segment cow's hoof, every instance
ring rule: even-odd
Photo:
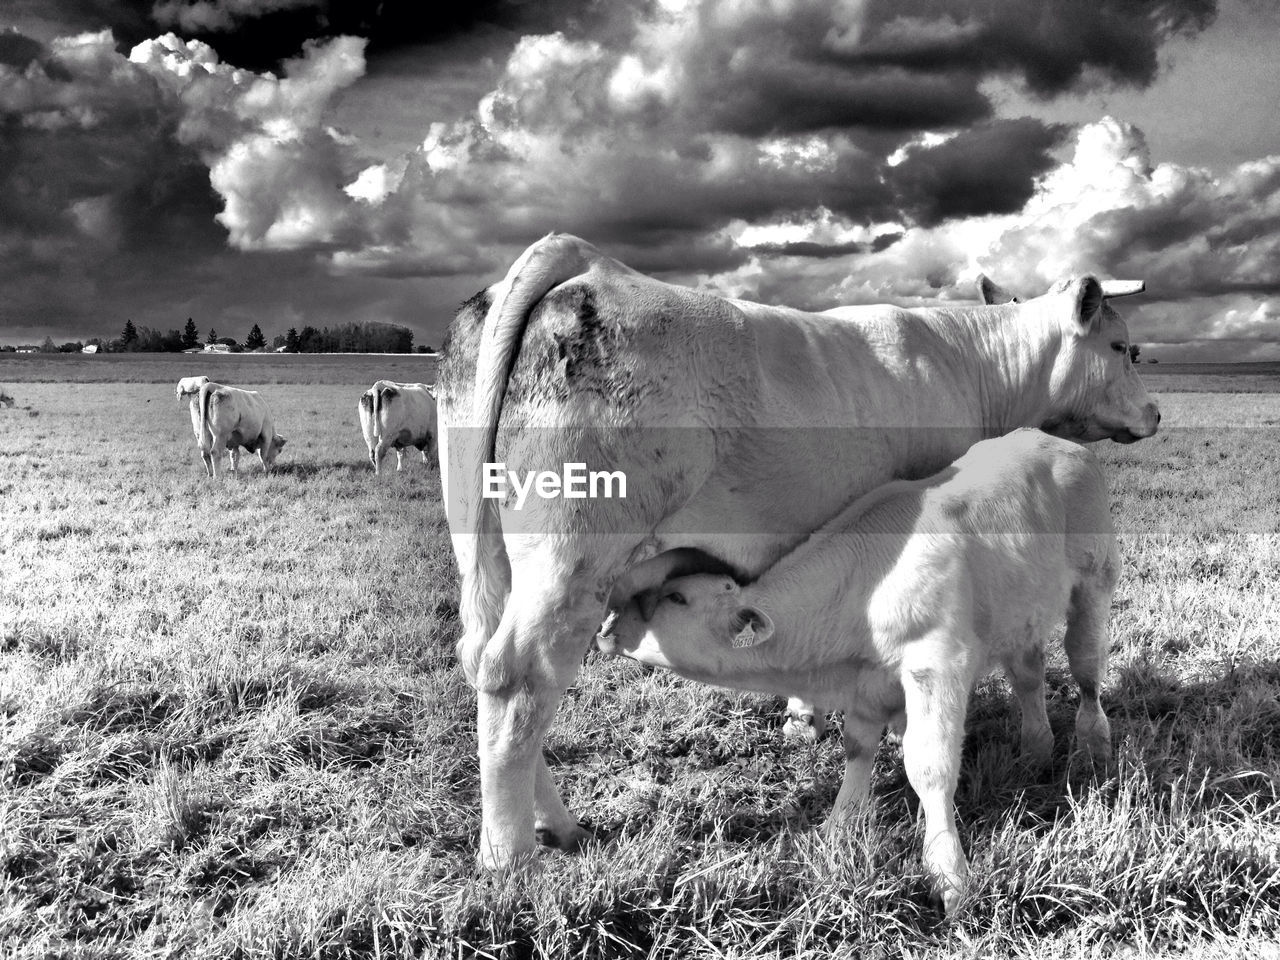
[[[540,846],[557,849],[566,853],[576,853],[586,841],[594,839],[593,833],[579,825],[575,825],[567,829],[555,829],[548,827],[538,827],[535,831],[535,839]]]

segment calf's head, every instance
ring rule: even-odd
[[[1108,438],[1127,444],[1155,434],[1161,415],[1149,396],[1130,359],[1128,330],[1124,320],[1108,305],[1108,299],[1140,292],[1144,286],[1139,282],[1114,281],[1103,283],[1089,276],[1057,284],[1049,293],[1026,306],[1049,311],[1049,322],[1059,325],[1060,340],[1049,383],[1049,412],[1041,427],[1052,434],[1085,443]]]
[[[624,606],[610,613],[596,640],[602,652],[619,654],[655,666],[697,673],[713,673],[728,664],[739,647],[763,643],[771,637],[775,626],[766,613],[743,601],[739,585],[730,577],[712,574],[699,574],[675,578],[634,597]]]

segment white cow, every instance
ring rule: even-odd
[[[424,463],[428,463],[428,452],[434,453],[437,430],[437,413],[433,386],[421,383],[399,383],[380,379],[360,396],[358,407],[361,428],[368,450],[369,459],[376,473],[380,473],[380,462],[389,449],[395,449],[398,472],[402,469],[404,447],[417,447]]]
[[[948,913],[955,907],[968,868],[955,827],[953,807],[969,691],[994,666],[1002,666],[1020,702],[1022,756],[1038,765],[1048,761],[1054,742],[1045,707],[1044,643],[1065,615],[1067,658],[1082,693],[1076,717],[1076,740],[1095,759],[1110,758],[1110,728],[1097,696],[1107,663],[1109,606],[1120,566],[1104,475],[1095,457],[1081,446],[1032,429],[978,443],[952,465],[927,480],[890,482],[857,501],[746,587],[725,576],[702,574],[673,579],[639,596],[606,623],[598,642],[605,652],[616,652],[694,679],[731,687],[805,698],[844,711],[845,778],[825,828],[829,831],[867,801],[874,757],[884,726],[905,714],[904,763],[925,817],[925,865],[936,879]]]
[[[201,387],[210,380],[207,376],[182,377],[177,383],[175,389],[176,400],[179,402],[185,397],[194,397],[198,395]]]
[[[266,403],[258,392],[208,382],[200,387],[193,412],[193,424],[202,459],[208,475],[215,478],[220,476],[217,452],[226,448],[232,472],[237,472],[240,447],[258,454],[265,472],[269,472],[287,439],[275,433],[272,416]]]
[[[526,249],[502,281],[463,304],[451,327],[437,382],[441,430],[439,446],[446,509],[462,576],[460,662],[477,691],[482,805],[481,862],[494,868],[508,865],[541,842],[570,850],[585,835],[560,798],[540,750],[561,694],[573,680],[613,593],[622,601],[667,579],[673,566],[700,555],[750,580],[859,496],[890,479],[927,477],[979,440],[1031,425],[1084,441],[1108,437],[1128,443],[1156,432],[1159,416],[1129,360],[1126,325],[1106,303],[1107,288],[1093,277],[1077,277],[1026,303],[905,309],[888,306],[841,308],[822,315],[728,299],[655,281],[572,236],[552,235]],[[627,475],[626,499],[492,498],[487,478],[494,462],[525,477],[576,463]]]

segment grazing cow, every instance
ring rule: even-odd
[[[459,660],[477,693],[482,817],[479,857],[485,866],[506,867],[540,842],[571,850],[585,835],[559,797],[540,747],[562,693],[572,681],[608,607],[666,581],[672,565],[700,555],[750,580],[859,496],[894,477],[919,478],[941,469],[978,440],[1035,425],[1074,439],[1133,441],[1156,432],[1159,415],[1128,358],[1128,330],[1106,301],[1108,288],[1091,276],[1064,282],[1026,303],[938,308],[848,307],[817,314],[718,297],[648,278],[572,236],[552,234],[524,251],[503,280],[465,303],[453,321],[436,385],[441,427],[439,446],[446,509],[461,578]],[[495,499],[487,478],[495,463],[525,476],[575,463],[625,474],[628,496],[588,502],[574,498]]]
[[[15,403],[15,399],[7,393],[3,387],[0,387],[0,406],[13,407]]]
[[[389,449],[395,449],[398,472],[402,469],[404,447],[417,447],[424,463],[428,463],[428,451],[434,452],[437,429],[436,405],[433,386],[420,383],[402,383],[380,380],[360,396],[358,410],[362,432],[368,449],[369,459],[376,473],[380,473],[380,462]]]
[[[232,473],[237,472],[240,447],[258,454],[265,472],[269,472],[286,440],[275,433],[272,416],[266,403],[258,392],[208,382],[200,387],[193,418],[199,448],[208,476],[219,478],[217,451],[227,449]]]
[[[1082,694],[1075,719],[1077,742],[1097,760],[1110,758],[1110,729],[1097,697],[1108,656],[1107,618],[1119,567],[1104,475],[1095,457],[1080,445],[1033,430],[980,442],[948,468],[926,480],[890,482],[861,498],[746,587],[725,576],[701,574],[669,580],[611,614],[597,641],[602,649],[718,685],[805,698],[844,711],[845,778],[825,828],[829,831],[868,799],[872,763],[885,725],[905,714],[904,763],[925,817],[925,866],[935,878],[948,913],[956,906],[967,868],[955,826],[953,806],[969,691],[994,666],[1002,666],[1020,702],[1022,756],[1037,766],[1048,761],[1054,743],[1045,707],[1044,645],[1050,631],[1066,616],[1065,652]]]
[[[175,388],[175,394],[177,402],[181,402],[184,397],[194,397],[199,394],[200,388],[210,380],[207,376],[196,376],[194,377],[184,377],[179,380]]]

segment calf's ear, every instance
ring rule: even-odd
[[[743,606],[736,611],[731,622],[734,646],[743,647],[754,646],[767,641],[774,633],[774,624],[767,614],[755,607]]]
[[[657,587],[642,592],[635,597],[641,614],[642,620],[647,623],[651,620],[661,595],[661,588]]]

